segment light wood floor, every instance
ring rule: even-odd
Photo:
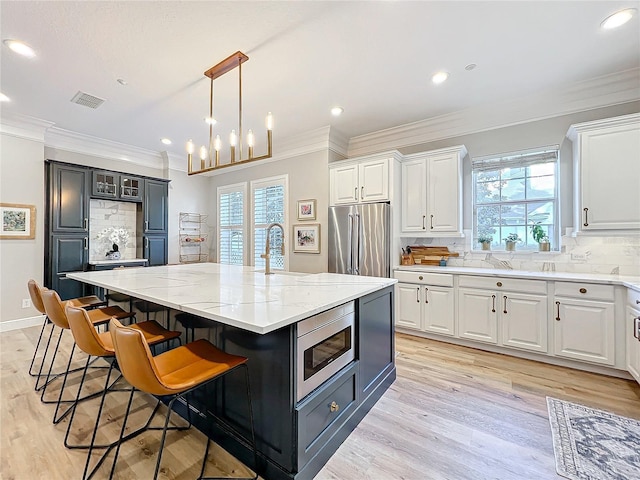
[[[555,467],[545,396],[551,396],[640,419],[640,387],[634,382],[539,363],[405,335],[397,334],[397,380],[315,478],[348,480],[435,479],[459,480],[502,479],[556,479]],[[34,379],[27,375],[28,364],[39,332],[39,327],[0,334],[0,479],[81,479],[86,452],[64,449],[63,442],[67,422],[52,426],[53,406],[42,404],[33,389]],[[186,432],[171,432],[163,458],[162,478],[189,479],[197,477],[205,444],[204,436],[193,429]],[[148,432],[123,445],[116,473],[119,479],[146,479],[152,476],[160,432]],[[215,450],[207,468],[207,475],[232,472],[240,477],[246,470],[222,451]],[[102,428],[106,436],[117,435],[116,427],[121,417],[119,403],[126,401],[126,393],[113,393],[107,412],[109,424]],[[79,408],[74,440],[85,440],[92,426],[89,416],[98,405],[88,400]],[[151,406],[151,399],[141,394],[136,400],[137,418],[142,419]],[[96,373],[90,383],[94,389],[102,386],[102,373]],[[94,478],[107,478],[109,465],[105,465]]]

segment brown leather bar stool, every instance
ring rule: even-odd
[[[241,367],[245,372],[251,433],[251,445],[253,450],[255,466],[257,461],[249,376],[246,357],[231,355],[220,350],[206,340],[201,339],[162,353],[154,357],[142,333],[132,328],[123,326],[116,319],[112,319],[109,325],[117,360],[122,374],[133,387],[153,395],[170,397],[159,451],[153,479],[157,478],[160,467],[167,429],[174,402],[201,387]],[[208,437],[207,444],[199,479],[203,478],[211,440]],[[120,436],[123,440],[126,423],[133,397],[132,390]],[[121,443],[118,443],[110,476],[113,477]],[[228,429],[234,430],[229,426],[223,425]],[[250,479],[257,479],[257,474]]]
[[[58,412],[62,403],[75,403],[75,400],[62,400],[62,398],[68,375],[69,373],[80,370],[78,369],[71,370],[71,365],[75,348],[75,341],[70,353],[66,369],[62,375],[63,379],[58,398],[57,400],[45,400],[45,396],[50,380],[51,374],[64,332],[70,328],[65,312],[65,307],[68,302],[62,302],[58,294],[53,290],[41,290],[40,294],[42,299],[46,314],[55,325],[61,329],[42,392],[40,400],[44,403],[56,403],[56,408],[54,414],[53,423],[57,424],[70,412],[71,406],[58,417]],[[107,323],[112,318],[118,318],[122,319],[134,317],[136,315],[132,312],[128,312],[116,306],[88,310],[87,313],[91,321],[94,326],[103,325]],[[94,393],[92,396],[88,396],[81,399],[83,400],[97,396]]]
[[[76,400],[72,408],[71,415],[67,428],[64,441],[64,446],[71,449],[88,448],[89,450],[82,479],[90,478],[100,466],[113,447],[117,445],[117,441],[107,444],[96,445],[95,441],[107,392],[120,391],[127,391],[131,389],[119,389],[112,388],[120,377],[120,374],[110,387],[110,379],[112,371],[117,365],[115,354],[110,332],[98,332],[91,320],[88,312],[84,309],[66,304],[65,313],[77,346],[88,355],[78,390]],[[102,395],[90,444],[86,445],[69,443],[69,438],[77,407],[92,356],[111,360]],[[155,321],[146,321],[130,325],[130,328],[140,331],[149,345],[153,347],[158,344],[176,339],[180,342],[180,331],[168,331]],[[150,428],[149,425],[160,404],[159,399],[157,405],[145,425],[128,434],[123,441],[133,437],[148,429],[159,429],[158,427]],[[93,448],[107,448],[90,473],[88,472]]]
[[[149,315],[151,313],[157,314],[159,312],[163,312],[163,317],[165,312],[167,312],[167,320],[166,325],[169,329],[169,310],[167,307],[144,300],[138,300],[134,302],[134,307],[139,311],[146,314],[146,321],[150,320]]]
[[[217,323],[211,320],[187,313],[178,313],[175,317],[176,321],[180,323],[185,330],[186,335],[185,336],[186,341],[189,342],[189,332],[191,335],[191,341],[195,341],[195,328],[209,328],[213,327],[217,325]]]
[[[41,287],[34,279],[28,280],[28,289],[33,306],[42,314],[45,316],[35,350],[29,368],[29,375],[37,377],[35,390],[37,391],[42,387],[39,383],[40,378],[43,377],[42,371],[46,358],[55,327],[50,321],[46,315],[40,292],[45,287]],[[89,296],[80,297],[69,300],[72,304],[85,308],[95,308],[106,305],[106,302],[94,295]],[[51,329],[40,365],[38,373],[33,372],[33,367],[45,329],[48,324],[52,325]]]

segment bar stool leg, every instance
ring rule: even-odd
[[[29,368],[29,375],[32,376],[37,376],[39,375],[32,371],[33,367],[40,345],[46,327],[49,322],[48,317],[45,316],[45,317],[40,333]],[[46,349],[45,351],[45,357],[46,355]]]
[[[46,386],[46,382],[48,379],[48,375],[42,374],[43,368],[46,362],[46,357],[49,351],[50,342],[51,342],[56,327],[52,322],[52,327],[45,347],[45,351],[43,357],[38,373],[36,376],[36,383],[34,391],[38,391]],[[45,376],[46,376],[45,384],[40,385],[40,379]],[[50,375],[51,370],[49,370]],[[54,357],[55,359],[55,352]]]

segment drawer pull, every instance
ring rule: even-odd
[[[495,284],[499,287],[502,287],[503,286],[502,282],[498,282]]]
[[[492,310],[490,311],[495,312],[496,312],[495,307],[495,302],[496,296],[494,295],[492,295]]]
[[[340,408],[338,404],[334,401],[332,401],[329,407],[331,412],[337,412],[339,409]]]
[[[556,301],[557,311],[557,315],[555,319],[556,321],[560,321],[561,320],[560,315],[560,302],[558,301]]]
[[[88,237],[84,237],[83,240],[83,242],[84,250],[88,250]]]
[[[633,332],[634,337],[640,341],[640,317],[636,317],[635,319],[634,317]]]
[[[85,231],[88,230],[88,218],[84,218],[83,224],[83,228]]]
[[[507,296],[503,296],[504,302],[504,308],[503,313],[506,314],[508,313],[507,308]]]
[[[588,208],[583,208],[585,219],[583,226],[585,226],[585,227],[589,225],[588,220]]]
[[[428,298],[428,288],[425,287],[425,303],[429,303]]]
[[[580,293],[585,294],[587,293],[587,289],[585,288],[580,288],[579,291]]]
[[[640,305],[640,300],[636,300],[636,304],[639,305]]]
[[[419,276],[419,280],[423,280],[423,276]]]

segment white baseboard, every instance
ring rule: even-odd
[[[37,316],[0,322],[0,333],[11,331],[19,329],[26,328],[38,325],[42,325],[44,319],[44,315],[39,315]]]

